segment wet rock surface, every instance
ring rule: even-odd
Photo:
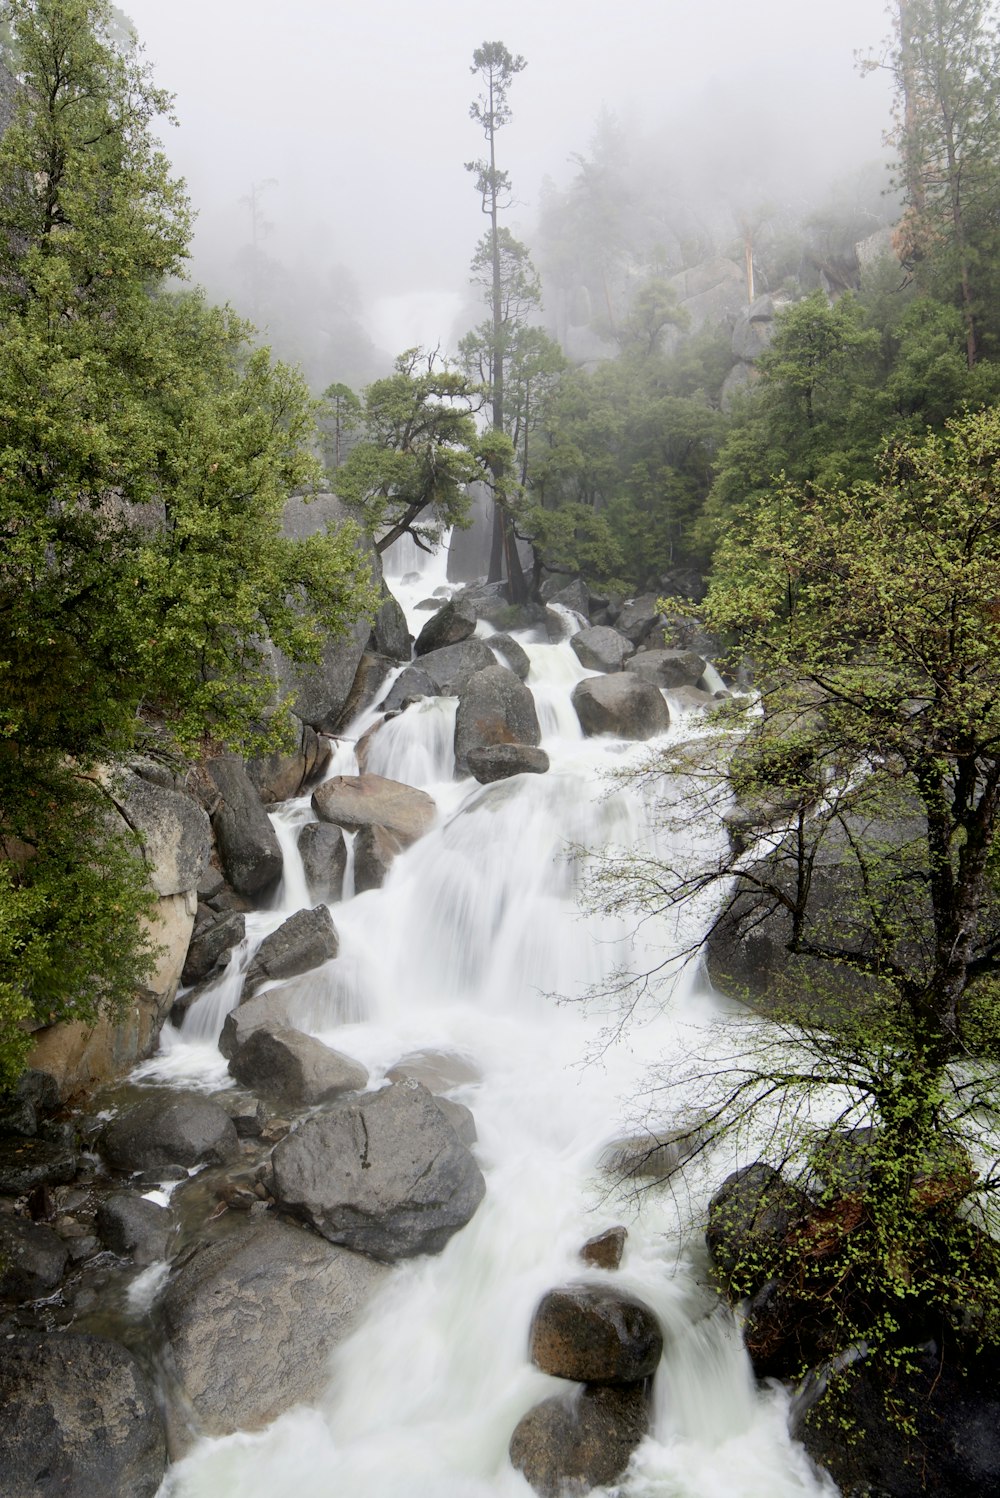
[[[108,1125],[101,1144],[102,1152],[111,1165],[123,1171],[154,1171],[167,1166],[190,1167],[207,1164],[228,1164],[239,1156],[239,1142],[230,1117],[220,1105],[199,1094],[157,1093],[138,1103]]]
[[[589,1239],[581,1246],[580,1259],[593,1267],[614,1271],[620,1267],[628,1234],[624,1226],[616,1225]]]
[[[489,784],[519,774],[543,774],[548,771],[550,764],[548,753],[536,746],[514,743],[504,743],[473,748],[468,751],[466,758],[469,771],[479,784]]]
[[[329,1047],[317,1039],[294,1029],[263,1026],[251,1034],[244,1044],[238,1046],[229,1063],[230,1073],[242,1084],[276,1103],[292,1108],[307,1108],[330,1100],[344,1093],[362,1090],[368,1082],[368,1070],[359,1063]]]
[[[635,1383],[652,1376],[658,1366],[663,1346],[662,1333],[654,1313],[641,1301],[623,1291],[603,1286],[581,1285],[552,1290],[544,1296],[535,1313],[530,1332],[530,1353],[533,1362],[543,1371],[557,1377],[589,1383]]]
[[[534,700],[529,688],[509,669],[495,664],[471,676],[461,693],[456,717],[454,743],[456,774],[468,774],[468,757],[471,751],[489,746],[517,744],[538,746],[541,735]]]
[[[623,670],[627,661],[635,654],[636,647],[627,637],[609,626],[597,626],[582,630],[571,638],[570,645],[581,664],[588,669],[614,674]]]
[[[645,740],[666,731],[670,724],[669,710],[660,690],[654,685],[626,672],[584,679],[572,692],[572,702],[585,735],[611,734],[629,740]]]
[[[649,1421],[648,1405],[642,1385],[624,1388],[606,1387],[585,1388],[573,1397],[556,1396],[530,1410],[517,1425],[510,1443],[510,1461],[542,1498],[582,1498],[594,1488],[612,1483],[624,1474],[632,1454],[647,1432]]]
[[[301,975],[336,957],[339,949],[338,935],[328,908],[321,904],[313,908],[298,910],[262,941],[246,972],[242,993],[249,999],[267,982]]]
[[[347,849],[342,829],[328,823],[319,822],[308,824],[302,828],[297,843],[311,897],[320,902],[336,902],[342,899],[344,878],[347,864]]]
[[[9,1498],[154,1498],[166,1467],[166,1444],[162,1419],[148,1382],[135,1358],[123,1346],[101,1337],[71,1333],[52,1334],[18,1333],[6,1339],[0,1359],[0,1493]]]
[[[214,1435],[261,1428],[291,1406],[317,1396],[325,1385],[328,1356],[350,1330],[387,1271],[369,1259],[334,1246],[298,1227],[264,1218],[261,1222],[243,1221],[223,1239],[200,1246],[172,1275],[162,1299],[161,1317],[173,1382],[172,1399],[182,1420],[192,1418],[204,1433]]]
[[[393,833],[407,846],[428,831],[437,814],[434,800],[424,792],[407,785],[373,774],[333,777],[316,790],[312,798],[313,809],[321,820],[335,824],[348,831],[358,831],[367,826],[378,825]]]
[[[0,1298],[18,1301],[34,1300],[52,1292],[62,1280],[68,1261],[68,1251],[64,1243],[50,1227],[23,1218],[0,1214]]]
[[[342,1101],[309,1118],[276,1147],[273,1157],[275,1199],[287,1210],[303,1218],[328,1240],[387,1261],[440,1251],[451,1236],[468,1222],[481,1202],[486,1186],[476,1161],[441,1114],[434,1098],[419,1083],[400,1083],[350,1101]]]
[[[101,1202],[96,1214],[95,1225],[101,1241],[114,1254],[130,1256],[137,1265],[147,1265],[166,1258],[168,1247],[175,1225],[172,1213],[167,1209],[135,1193],[122,1191],[113,1193]]]
[[[474,634],[477,622],[476,612],[468,603],[461,600],[450,600],[424,624],[414,644],[414,656],[420,657],[433,651],[460,643]]]

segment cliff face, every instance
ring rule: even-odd
[[[5,65],[0,60],[0,138],[4,134],[13,119],[18,89],[18,85],[16,80]]]

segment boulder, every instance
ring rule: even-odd
[[[433,683],[434,695],[459,696],[472,674],[497,664],[488,644],[480,638],[473,636],[463,642],[434,651],[420,658],[420,668]]]
[[[476,1062],[466,1054],[452,1051],[431,1051],[410,1052],[398,1060],[386,1073],[387,1080],[391,1082],[416,1081],[432,1092],[447,1091],[459,1087],[481,1082],[482,1074]]]
[[[468,602],[453,599],[444,604],[423,626],[414,644],[414,656],[419,657],[435,650],[460,643],[475,634],[477,619],[475,611]]]
[[[389,658],[366,650],[359,661],[354,681],[345,703],[340,722],[342,729],[346,727],[376,702],[387,679],[396,667],[396,662]]]
[[[438,695],[438,689],[435,683],[427,673],[418,667],[408,667],[401,673],[379,704],[379,710],[387,713],[399,711],[412,699]]]
[[[658,1132],[653,1131],[617,1139],[604,1148],[600,1161],[601,1167],[622,1181],[641,1181],[645,1183],[666,1180],[705,1143],[704,1131],[695,1124],[688,1127]]]
[[[20,1332],[7,1336],[0,1361],[0,1492],[11,1498],[155,1498],[166,1468],[166,1442],[162,1419],[148,1381],[128,1349],[106,1338],[69,1332],[44,1334]]]
[[[354,847],[355,860],[354,869],[355,894],[381,888],[393,862],[404,846],[398,835],[381,826],[373,825],[362,828],[356,835]]]
[[[276,750],[265,756],[251,758],[247,763],[247,774],[263,803],[274,803],[297,797],[322,777],[333,755],[329,738],[319,736],[311,726],[293,719],[297,730],[297,742],[293,748],[287,751]]]
[[[625,672],[584,679],[574,689],[571,700],[585,735],[609,734],[631,740],[646,740],[667,730],[670,723],[669,710],[660,690],[654,685]]]
[[[300,997],[292,984],[256,996],[241,1003],[226,1016],[219,1041],[219,1051],[228,1060],[245,1044],[253,1033],[260,1028],[279,1029],[296,1029],[296,1016],[301,1006]]]
[[[564,577],[555,576],[548,579],[542,585],[541,596],[547,604],[557,604],[581,616],[585,620],[589,620],[590,600],[590,590],[581,578],[577,578],[567,584]]]
[[[187,986],[203,982],[214,972],[225,966],[234,947],[245,939],[245,916],[239,912],[231,911],[222,913],[211,912],[208,918],[196,926],[187,954],[182,972],[182,982]]]
[[[0,1217],[0,1298],[16,1301],[26,1301],[38,1299],[51,1293],[61,1281],[67,1266],[68,1250],[60,1237],[49,1227],[3,1213]]]
[[[481,785],[506,779],[521,773],[541,774],[546,773],[550,766],[549,755],[543,750],[532,745],[503,743],[470,749],[467,755],[468,770]]]
[[[893,1371],[891,1387],[887,1389],[886,1371],[864,1360],[857,1363],[832,1385],[821,1403],[814,1396],[824,1389],[825,1379],[813,1379],[811,1388],[793,1407],[793,1436],[802,1442],[813,1461],[828,1472],[841,1491],[852,1498],[871,1494],[883,1498],[967,1498],[971,1495],[991,1495],[1000,1491],[1000,1376],[996,1354],[983,1351],[964,1370],[930,1341],[923,1351]]]
[[[695,687],[704,674],[707,662],[693,651],[677,649],[643,651],[633,656],[626,664],[624,669],[666,690],[688,687]]]
[[[321,902],[336,902],[342,900],[344,879],[347,863],[347,849],[342,830],[331,824],[319,822],[308,824],[301,829],[297,843],[311,897]]]
[[[472,750],[499,744],[519,744],[538,746],[541,734],[533,697],[528,687],[508,668],[494,664],[470,677],[460,696],[455,726],[455,764],[458,777],[469,772],[468,755]]]
[[[477,1142],[478,1135],[474,1117],[469,1107],[456,1101],[436,1096],[434,1100],[438,1109],[463,1145],[470,1148]]]
[[[78,1157],[76,1148],[70,1143],[54,1142],[38,1137],[15,1137],[0,1138],[0,1194],[14,1196],[22,1195],[39,1185],[51,1186],[70,1183],[77,1175]]]
[[[794,1227],[806,1214],[808,1199],[783,1178],[780,1172],[760,1161],[730,1174],[712,1198],[709,1207],[706,1242],[715,1265],[727,1284],[737,1275],[741,1294],[744,1282],[756,1278],[759,1285],[765,1274],[762,1264],[783,1244]]]
[[[360,1091],[368,1084],[368,1073],[365,1067],[327,1046],[321,1041],[292,1028],[273,1029],[261,1025],[237,1048],[229,1061],[229,1071],[241,1084],[283,1106],[302,1109],[326,1102],[346,1092]]]
[[[169,1210],[133,1192],[121,1191],[113,1193],[101,1202],[96,1215],[95,1224],[98,1235],[106,1248],[119,1255],[130,1255],[137,1265],[147,1265],[166,1258],[168,1245],[174,1229],[173,1215]]]
[[[111,791],[124,821],[142,839],[142,853],[149,872],[149,882],[159,897],[172,896],[196,889],[208,862],[211,845],[211,831],[208,818],[200,805],[190,795],[151,783],[137,775],[129,775],[121,788],[112,782]]]
[[[580,1257],[583,1262],[593,1267],[608,1270],[617,1270],[620,1266],[627,1237],[627,1229],[621,1225],[617,1225],[587,1240],[580,1249]]]
[[[394,661],[409,661],[411,653],[411,636],[408,629],[405,613],[397,600],[383,580],[382,587],[382,601],[376,613],[373,626],[371,644],[375,652]]]
[[[654,1313],[641,1301],[623,1291],[600,1285],[574,1285],[548,1292],[536,1308],[530,1331],[530,1356],[535,1365],[548,1374],[580,1382],[624,1384],[642,1381],[655,1373],[663,1348],[662,1332]]]
[[[318,1397],[325,1387],[330,1353],[349,1333],[386,1272],[379,1265],[284,1222],[240,1220],[239,1229],[218,1241],[201,1245],[170,1278],[161,1302],[161,1318],[175,1384],[174,1399],[208,1436],[262,1428],[291,1406]]]
[[[635,652],[635,645],[617,630],[607,626],[598,626],[582,630],[572,637],[570,645],[582,665],[587,669],[608,673],[622,672],[626,662]]]
[[[272,1157],[275,1197],[282,1207],[307,1221],[329,1240],[387,1262],[441,1250],[452,1235],[470,1220],[485,1193],[484,1179],[474,1159],[443,1116],[430,1092],[412,1081],[336,1104],[309,1118],[277,1145]]]
[[[379,826],[396,835],[404,846],[408,846],[428,831],[436,815],[435,802],[424,791],[372,774],[335,777],[327,781],[312,794],[313,809],[322,821],[333,823],[349,831],[358,831],[367,826]]]
[[[708,934],[704,951],[712,985],[765,1013],[777,1011],[783,1018],[834,1026],[843,1023],[845,1012],[860,1015],[877,999],[872,978],[838,963],[790,953],[791,917],[780,896],[794,897],[797,874],[796,841],[793,833],[748,867],[746,879],[739,879]],[[809,900],[802,934],[805,941],[836,950],[841,942],[855,950],[877,949],[878,939],[866,907],[866,887],[878,889],[880,921],[900,933],[898,960],[909,967],[922,960],[916,945],[931,922],[926,897],[926,825],[921,817],[903,807],[841,812],[837,820],[821,825],[808,820],[804,831],[810,848],[816,848],[810,867]],[[746,809],[749,825],[735,819],[730,824],[730,836],[739,838],[754,830],[756,821],[785,811],[795,792],[768,805],[756,802]]]
[[[616,1482],[625,1472],[634,1451],[648,1431],[649,1419],[648,1403],[642,1385],[627,1387],[601,1386],[585,1388],[572,1397],[556,1396],[538,1405],[522,1418],[512,1435],[509,1451],[511,1462],[541,1498],[572,1498]]]
[[[501,657],[501,663],[509,667],[521,681],[525,681],[530,671],[530,658],[519,642],[507,633],[497,633],[488,637],[489,648]]]
[[[35,1137],[38,1133],[40,1118],[44,1113],[55,1110],[59,1104],[59,1093],[53,1079],[45,1073],[30,1069],[23,1073],[14,1087],[0,1093],[0,1136],[14,1134],[23,1137]]]
[[[158,1093],[145,1098],[110,1123],[104,1133],[101,1148],[106,1160],[115,1168],[125,1171],[151,1171],[170,1166],[192,1167],[202,1165],[232,1163],[239,1155],[239,1143],[230,1117],[220,1105],[200,1094]]]
[[[279,650],[274,650],[274,667],[279,690],[283,696],[293,696],[296,715],[318,731],[336,733],[344,724],[346,707],[358,672],[358,668],[372,633],[372,619],[361,617],[351,624],[344,634],[329,637],[324,644],[320,661],[315,664],[294,665]],[[286,502],[283,520],[283,534],[294,539],[302,539],[318,532],[340,530],[347,522],[359,523],[359,515],[333,494],[320,494],[308,499],[296,496]],[[361,526],[358,531],[357,548],[375,583],[381,586],[381,563],[372,539]]]
[[[212,819],[221,866],[228,882],[237,893],[258,900],[272,890],[281,878],[283,860],[277,837],[258,794],[240,760],[232,756],[211,760],[206,768],[222,798]]]
[[[262,941],[247,970],[242,990],[242,998],[249,998],[267,982],[295,976],[311,970],[336,957],[339,949],[339,939],[327,906],[320,904],[313,908],[298,910]]]
[[[663,617],[658,608],[658,599],[656,594],[644,594],[625,602],[616,621],[616,629],[637,647],[644,641],[658,622],[662,622]]]

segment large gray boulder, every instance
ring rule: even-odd
[[[695,686],[705,673],[706,661],[693,651],[677,649],[643,651],[628,660],[623,669],[661,688],[669,690]]]
[[[98,1209],[95,1221],[96,1230],[104,1246],[118,1255],[130,1255],[137,1265],[147,1265],[165,1258],[174,1227],[174,1218],[169,1210],[133,1192],[119,1190],[104,1199]]]
[[[34,1300],[51,1293],[60,1282],[67,1266],[68,1252],[64,1243],[50,1227],[3,1213],[0,1217],[0,1298],[16,1301]]]
[[[501,663],[507,665],[521,681],[525,681],[530,671],[530,658],[520,643],[509,634],[500,632],[489,636],[488,643],[490,649],[501,657]]]
[[[322,903],[313,908],[298,910],[262,941],[247,970],[242,991],[243,998],[250,998],[267,982],[295,976],[311,970],[336,957],[339,949],[339,940],[329,909]]]
[[[297,844],[303,863],[303,868],[312,898],[324,902],[337,902],[342,898],[344,877],[347,864],[347,849],[342,829],[331,824],[318,822],[308,824],[301,829]]]
[[[293,983],[255,996],[237,1005],[225,1018],[219,1041],[219,1051],[229,1061],[238,1049],[244,1045],[255,1031],[262,1028],[276,1029],[294,1029],[301,1009],[301,996]]]
[[[662,622],[663,615],[659,612],[657,594],[644,594],[625,602],[615,622],[616,629],[638,647],[649,635],[658,621]]]
[[[300,1109],[327,1102],[347,1092],[359,1091],[368,1084],[368,1072],[364,1066],[334,1050],[315,1038],[295,1029],[260,1026],[237,1048],[229,1062],[229,1071],[241,1084],[283,1106]]]
[[[312,794],[313,809],[321,820],[335,824],[348,831],[358,831],[367,826],[380,826],[395,834],[406,847],[428,831],[437,813],[433,799],[421,790],[372,774],[336,777],[327,781]]]
[[[172,1394],[182,1416],[193,1419],[205,1434],[217,1436],[260,1428],[294,1405],[317,1397],[325,1386],[330,1353],[350,1332],[386,1271],[368,1259],[332,1246],[320,1238],[286,1223],[266,1219],[198,1249],[170,1278],[161,1303],[162,1323],[170,1354],[168,1365],[175,1382]]]
[[[767,1264],[786,1241],[794,1226],[805,1217],[809,1205],[806,1196],[784,1179],[779,1171],[761,1161],[731,1173],[712,1198],[709,1208],[706,1242],[715,1265],[727,1286],[737,1275],[743,1285],[755,1279],[759,1282]]]
[[[460,696],[456,718],[454,743],[456,775],[469,774],[468,754],[473,750],[499,744],[524,744],[535,747],[540,743],[541,733],[533,697],[529,688],[511,671],[505,667],[494,664],[470,677]]]
[[[240,894],[256,900],[270,892],[281,879],[283,860],[278,839],[257,792],[240,760],[234,757],[223,757],[208,762],[208,772],[221,797],[211,818],[221,865],[229,884]]]
[[[387,713],[399,711],[410,699],[438,695],[438,689],[435,683],[427,673],[418,667],[407,667],[397,678],[379,705],[379,710]]]
[[[609,626],[596,626],[579,631],[570,641],[570,645],[582,665],[587,669],[610,673],[622,671],[626,662],[635,652],[636,647],[627,637]]]
[[[544,1373],[580,1382],[625,1384],[638,1382],[655,1374],[663,1348],[663,1336],[655,1314],[641,1301],[624,1291],[600,1285],[580,1284],[553,1290],[545,1295],[535,1311],[530,1333],[530,1353],[532,1360]]]
[[[496,664],[495,657],[486,642],[475,635],[460,643],[430,652],[420,658],[420,669],[432,682],[435,690],[434,695],[459,696],[472,674]]]
[[[141,836],[143,857],[148,867],[150,883],[158,896],[165,897],[196,889],[208,862],[211,846],[211,828],[205,811],[190,795],[151,782],[137,775],[129,775],[121,788],[111,787],[115,801],[127,825]]]
[[[469,1221],[484,1196],[485,1182],[475,1160],[443,1117],[432,1095],[419,1084],[403,1082],[353,1100],[345,1100],[308,1119],[278,1144],[272,1157],[275,1196],[282,1207],[307,1221],[329,1240],[387,1262],[441,1250],[452,1235]]]
[[[370,825],[357,832],[354,847],[354,876],[355,894],[381,888],[395,859],[405,846],[397,834],[380,825]]]
[[[511,1439],[509,1451],[512,1465],[521,1472],[540,1498],[574,1498],[614,1483],[624,1474],[633,1453],[649,1429],[649,1409],[643,1385],[627,1387],[601,1386],[584,1388],[571,1397],[556,1396],[531,1409],[518,1424]]]
[[[286,751],[276,750],[265,756],[251,758],[247,763],[247,773],[263,803],[276,803],[299,796],[310,786],[320,779],[331,759],[332,749],[328,738],[319,736],[311,726],[296,719],[297,740],[294,746]]]
[[[405,662],[410,659],[412,638],[409,632],[404,611],[383,580],[382,587],[382,601],[375,616],[372,633],[372,646],[377,653],[392,660]]]
[[[9,1498],[155,1498],[166,1468],[166,1442],[162,1418],[147,1380],[134,1356],[118,1343],[99,1337],[68,1332],[48,1333],[17,1332],[5,1338],[0,1366],[0,1493]]]
[[[156,1093],[142,1100],[110,1123],[104,1133],[101,1148],[107,1162],[122,1171],[151,1171],[170,1166],[191,1167],[212,1164],[229,1164],[239,1156],[240,1146],[232,1120],[220,1105],[200,1094]]]
[[[14,1196],[24,1194],[39,1185],[51,1186],[70,1183],[77,1174],[79,1160],[76,1148],[71,1142],[50,1140],[40,1137],[16,1137],[0,1137],[0,1194]]]
[[[457,644],[467,639],[475,633],[478,618],[470,604],[461,600],[449,600],[423,626],[414,644],[414,656],[419,657],[436,650]]]
[[[245,915],[236,911],[224,911],[220,913],[212,912],[197,923],[185,960],[181,976],[182,982],[188,986],[202,982],[226,964],[232,951],[245,937]]]
[[[546,773],[550,765],[549,757],[545,751],[537,747],[520,743],[514,744],[503,743],[469,749],[466,757],[469,771],[480,784],[488,784],[523,773],[538,774]]]
[[[845,812],[842,820],[805,822],[805,835],[811,856],[809,896],[802,935],[806,942],[835,952],[841,944],[850,952],[876,951],[880,938],[867,907],[872,891],[877,892],[879,924],[899,933],[898,960],[908,967],[922,962],[921,933],[929,929],[930,916],[926,897],[926,822],[910,808],[888,806]],[[738,880],[707,938],[705,948],[709,977],[716,988],[761,1010],[808,1022],[835,1025],[847,1014],[859,1014],[878,999],[874,975],[837,962],[789,953],[793,922],[782,897],[796,897],[798,865],[796,836],[791,834],[747,869],[747,878]]]
[[[631,740],[646,740],[669,729],[670,720],[669,710],[660,690],[652,684],[626,672],[584,679],[574,689],[571,699],[585,736],[608,734]]]

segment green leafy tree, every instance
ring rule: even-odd
[[[206,736],[238,748],[260,743],[275,695],[263,643],[268,637],[297,660],[317,656],[324,638],[373,601],[364,565],[348,533],[292,543],[280,533],[284,504],[291,491],[313,482],[311,401],[299,377],[249,345],[250,328],[191,293],[161,294],[162,278],[182,272],[189,234],[187,202],[150,134],[152,119],[170,109],[134,50],[116,51],[110,9],[99,0],[13,0],[8,7],[23,86],[0,150],[0,834],[8,853],[0,870],[0,928],[7,955],[0,1019],[0,1066],[15,1066],[23,1051],[22,1016],[92,1018],[98,1009],[124,1003],[151,959],[138,917],[147,898],[140,862],[103,831],[104,796],[89,767],[127,757],[155,717],[189,748]],[[80,961],[70,961],[75,931]]]
[[[468,485],[510,467],[511,445],[503,433],[480,432],[475,418],[486,398],[484,390],[463,374],[437,365],[435,354],[412,348],[396,358],[394,374],[369,386],[364,393],[363,420],[364,436],[333,476],[335,490],[344,500],[358,507],[382,552],[407,533],[423,550],[430,550],[446,527],[469,523]]]
[[[944,432],[891,445],[882,453],[874,481],[846,489],[776,487],[767,499],[746,507],[718,554],[707,617],[757,663],[762,714],[743,717],[740,747],[732,754],[733,719],[664,768],[680,775],[671,815],[682,821],[725,815],[732,837],[695,866],[625,858],[602,874],[617,901],[662,914],[712,890],[720,903],[703,942],[723,967],[734,931],[769,944],[786,965],[765,982],[766,1011],[788,1026],[751,1031],[741,1054],[702,1079],[702,1138],[751,1122],[757,1144],[797,1180],[775,1188],[792,1206],[789,1231],[757,1236],[731,1270],[736,1298],[772,1285],[771,1305],[792,1348],[791,1367],[839,1356],[845,1368],[860,1346],[877,1362],[887,1402],[914,1385],[924,1345],[932,1339],[948,1365],[969,1366],[982,1346],[1000,1344],[1000,1258],[996,1238],[998,1032],[994,996],[1000,956],[1000,909],[994,871],[1000,810],[1000,413],[996,408],[951,422]],[[905,1425],[915,1414],[903,1402],[896,1410]]]

